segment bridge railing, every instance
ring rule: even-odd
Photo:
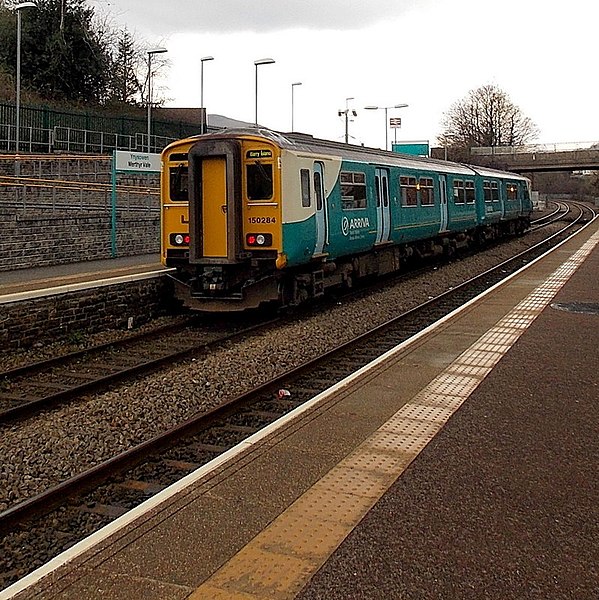
[[[516,146],[505,146],[479,147],[471,148],[471,155],[485,156],[490,155],[506,155],[521,154],[566,152],[580,150],[586,150],[595,149],[599,152],[599,142],[593,141],[591,142],[551,143],[549,144],[536,144]]]

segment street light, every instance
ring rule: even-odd
[[[204,62],[215,60],[213,56],[207,56],[200,59],[201,63],[201,71],[200,90],[200,94],[201,108],[204,108],[203,90],[204,72]]]
[[[20,103],[21,71],[21,10],[27,8],[35,8],[36,6],[34,2],[23,2],[16,5],[14,8],[17,14],[17,35],[16,78],[16,104],[15,108],[16,112],[16,124],[15,147],[15,151],[18,156],[20,141]]]
[[[200,133],[205,134],[207,131],[207,118],[206,111],[204,105],[204,99],[203,95],[204,85],[204,62],[215,60],[213,56],[205,56],[200,59],[201,63],[200,91]]]
[[[271,64],[275,63],[275,59],[269,58],[257,59],[259,60],[254,61],[255,69],[255,125],[258,126],[258,66],[262,65]]]
[[[147,136],[148,134],[147,149],[148,153],[152,152],[151,151],[151,116],[152,94],[152,71],[151,67],[152,59],[153,54],[166,53],[167,49],[160,47],[157,48],[154,48],[147,51],[148,57],[148,92],[147,115]]]
[[[370,110],[374,110],[383,109],[385,112],[385,150],[389,149],[388,148],[388,110],[394,108],[403,108],[408,107],[408,104],[399,104],[392,106],[385,107],[371,106],[366,106],[365,109]]]
[[[348,106],[349,101],[354,99],[353,97],[345,98],[346,106],[345,110],[338,110],[338,116],[345,116],[345,144],[349,143],[349,134],[348,130],[349,116],[350,111],[353,117],[357,116],[357,112],[352,109],[351,112]]]
[[[301,86],[303,82],[296,82],[291,84],[291,130],[293,133],[294,129],[294,90],[295,86]]]

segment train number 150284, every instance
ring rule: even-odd
[[[274,217],[248,217],[248,222],[251,224],[272,224],[276,223],[276,218]]]

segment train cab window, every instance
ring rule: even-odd
[[[518,194],[517,185],[513,183],[507,183],[506,186],[506,192],[507,200],[510,201],[514,201],[518,199]]]
[[[475,204],[475,188],[474,181],[467,180],[465,183],[465,200],[467,204]]]
[[[432,178],[420,178],[419,180],[420,202],[422,206],[427,206],[434,205],[434,187]]]
[[[453,180],[453,196],[455,204],[465,204],[465,189],[463,180]]]
[[[405,206],[417,206],[418,202],[417,198],[418,194],[418,190],[417,181],[415,177],[402,176],[404,177],[400,177],[400,182],[402,205]]]
[[[188,166],[182,163],[169,169],[169,197],[171,201],[188,201]]]
[[[258,161],[254,163],[246,165],[246,188],[248,200],[268,200],[272,198],[273,194],[273,169],[272,164],[264,163]]]
[[[494,202],[498,202],[500,201],[499,190],[498,182],[491,182],[491,193],[492,201]]]
[[[310,171],[307,169],[301,169],[300,172],[301,189],[302,207],[311,207],[310,179]]]
[[[487,180],[484,180],[483,185],[483,189],[484,199],[485,203],[489,203],[492,201],[491,186],[491,182]]]
[[[366,195],[366,182],[365,173],[359,172],[341,172],[340,175],[342,206],[342,210],[362,209],[366,208],[367,204]]]

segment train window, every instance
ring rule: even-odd
[[[418,202],[417,201],[418,190],[417,186],[417,182],[415,177],[410,177],[404,176],[400,177],[400,181],[402,204],[404,206],[416,206]]]
[[[322,210],[323,206],[323,197],[322,190],[323,192],[322,178],[321,173],[315,170],[314,177],[314,185],[316,201],[316,207],[318,211]]]
[[[310,171],[307,169],[300,169],[301,192],[302,202],[302,207],[311,207],[310,181]]]
[[[465,183],[465,200],[467,204],[475,204],[475,188],[474,181],[467,180]]]
[[[169,168],[169,196],[171,201],[188,201],[188,166],[181,163],[178,166]]]
[[[494,202],[498,202],[500,201],[499,190],[498,182],[491,182],[491,191],[492,201]]]
[[[273,194],[273,173],[272,164],[265,164],[258,161],[252,164],[247,164],[246,169],[246,174],[247,198],[250,200],[267,200],[272,198]]]
[[[361,209],[366,208],[367,204],[366,197],[366,183],[365,174],[360,172],[341,172],[340,176],[342,203],[342,210]]]
[[[424,206],[429,205],[434,205],[434,187],[432,178],[419,178],[420,198],[420,203]]]
[[[518,195],[517,186],[515,183],[507,183],[506,185],[507,199],[509,201],[514,201],[518,199]]]
[[[460,180],[453,180],[453,188],[454,204],[465,204],[465,194],[464,181]]]
[[[484,201],[489,204],[492,200],[491,187],[491,182],[487,180],[484,180],[483,185]]]

